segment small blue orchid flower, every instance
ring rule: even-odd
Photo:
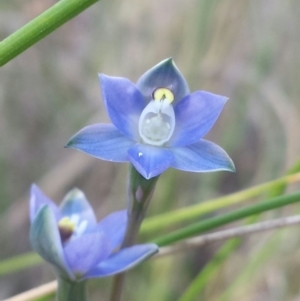
[[[112,77],[101,74],[99,75],[103,98],[107,112],[113,124],[98,124],[87,126],[72,137],[66,147],[77,149],[104,160],[119,162],[131,162],[141,175],[147,179],[157,176],[170,167],[186,171],[199,172],[217,171],[222,170],[234,171],[234,164],[225,151],[214,143],[202,139],[209,131],[217,119],[227,99],[226,97],[203,91],[198,91],[190,94],[187,83],[171,58],[163,61],[145,73],[138,81],[136,85],[124,78]]]
[[[53,265],[59,276],[74,281],[97,277],[105,277],[128,270],[149,257],[158,251],[158,247],[154,244],[137,245],[119,250],[118,249],[124,237],[127,220],[127,214],[125,210],[110,214],[99,223],[97,223],[94,213],[90,205],[81,191],[77,189],[72,190],[65,198],[59,208],[34,184],[31,189],[30,210],[31,227],[30,230],[30,238],[33,249],[44,259]]]

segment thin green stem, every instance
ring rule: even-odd
[[[121,247],[123,248],[128,247],[134,244],[137,238],[141,224],[144,219],[155,188],[158,177],[152,178],[148,180],[141,176],[134,167],[130,165],[129,175],[128,190],[128,221],[127,228],[124,240]],[[119,301],[121,300],[125,279],[125,273],[122,273],[115,276],[113,283],[111,296],[109,301]]]
[[[70,281],[59,277],[58,282],[58,288],[56,298],[57,301],[88,301],[87,297],[86,282],[87,281],[76,282]]]
[[[172,233],[158,238],[153,241],[158,245],[163,246],[168,245],[188,237],[205,232],[240,219],[257,214],[270,210],[292,204],[300,201],[300,192],[292,194],[276,197],[260,203],[243,208],[221,215],[198,222],[191,225],[183,228]]]
[[[197,296],[204,290],[206,286],[211,280],[218,272],[222,264],[234,251],[239,245],[242,240],[241,238],[234,238],[236,239],[231,239],[225,242],[212,259],[199,273],[196,277],[189,285],[183,294],[178,301],[191,301],[196,300]],[[275,197],[279,196],[284,193],[288,183],[284,183],[275,186],[267,192],[268,197]],[[234,282],[230,284],[229,288],[224,292],[231,292],[240,284],[240,280],[244,277],[241,277],[247,269],[244,268],[241,273]],[[293,167],[288,170],[287,175],[295,174],[300,171],[300,159],[293,166]],[[247,219],[246,224],[251,224],[255,222],[260,219],[260,214],[254,216]],[[269,244],[266,244],[267,252],[269,252]],[[231,294],[222,293],[222,296]],[[257,253],[254,257],[257,258]],[[249,265],[252,266],[252,263]]]
[[[147,180],[137,172],[137,170],[130,164],[129,176],[128,191],[128,221],[126,233],[122,246],[123,247],[127,247],[133,245],[135,242],[142,222],[144,219],[150,202],[155,189],[156,183],[159,177],[152,178]]]
[[[300,173],[296,173],[296,174],[283,177],[273,181],[244,190],[240,192],[231,194],[226,196],[204,202],[197,205],[169,212],[169,213],[158,215],[151,218],[147,218],[143,223],[141,227],[141,234],[147,234],[155,231],[158,232],[166,227],[175,225],[182,221],[188,221],[201,216],[219,209],[228,207],[231,205],[239,203],[248,200],[252,197],[258,196],[278,187],[282,189],[281,185],[291,184],[300,180]],[[0,275],[4,275],[26,268],[26,267],[35,265],[42,262],[39,256],[31,252],[22,255],[0,261]],[[26,260],[27,255],[30,261]],[[181,214],[182,210],[184,214]]]
[[[0,43],[0,66],[2,66],[17,56],[49,34],[68,21],[73,18],[99,0],[61,0],[47,10],[15,32],[9,36]]]
[[[252,187],[248,189],[225,196],[213,199],[199,204],[176,210],[162,214],[151,217],[146,219],[141,228],[141,233],[146,233],[155,232],[170,226],[172,226],[180,222],[188,221],[193,219],[198,218],[203,215],[211,212],[217,210],[248,200],[251,198],[256,197],[273,189],[279,186],[288,184],[300,181],[300,172],[292,175],[285,176],[275,180],[259,185]]]
[[[27,253],[17,256],[1,261],[0,262],[0,276],[3,275],[9,274],[35,265],[42,262],[42,260],[40,256],[33,252],[29,252],[31,253]]]

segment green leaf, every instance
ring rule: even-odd
[[[2,66],[30,47],[68,21],[73,18],[99,0],[61,0],[27,24],[5,39],[0,44],[0,66]]]
[[[198,222],[173,232],[172,233],[158,238],[153,241],[158,245],[163,246],[168,245],[178,241],[216,228],[221,226],[246,217],[261,213],[266,211],[285,206],[290,204],[295,203],[300,201],[300,192],[292,194],[269,199],[261,203],[249,206],[221,215]]]
[[[271,190],[281,185],[285,185],[299,181],[300,181],[300,173],[295,173],[297,174],[285,176],[275,180],[259,185],[252,187],[248,189],[225,196],[214,199],[195,205],[154,216],[146,219],[141,227],[141,233],[151,233],[174,225],[183,222],[190,221],[203,215],[224,208],[234,205],[258,196]]]

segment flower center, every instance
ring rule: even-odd
[[[172,104],[174,97],[172,91],[166,88],[157,88],[153,93],[153,100],[146,106],[141,115],[139,121],[139,133],[144,142],[151,145],[160,146],[162,145],[170,139],[174,131],[175,125],[175,116]]]
[[[58,226],[62,241],[66,241],[67,240],[71,237],[74,232],[76,226],[74,222],[69,219],[68,217],[64,217],[58,222]]]
[[[85,230],[87,226],[87,220],[80,220],[80,217],[76,214],[74,214],[69,217],[63,217],[58,223],[58,227],[61,238],[62,241],[65,242],[73,236],[74,237],[80,236]]]

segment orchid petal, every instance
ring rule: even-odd
[[[97,223],[97,221],[93,210],[88,201],[83,193],[83,192],[78,189],[74,189],[68,193],[64,199],[60,206],[60,209],[62,216],[69,216],[75,215],[80,216],[81,221],[82,220],[87,220],[87,226],[86,231],[93,228]]]
[[[169,142],[168,145],[173,146],[185,146],[194,143],[203,137],[212,127],[220,114],[227,99],[226,97],[214,94],[204,91],[198,91],[187,96],[178,103],[174,108],[176,123],[174,133]]]
[[[141,113],[145,106],[145,102],[140,92],[132,82],[127,79],[118,77],[111,77],[101,74],[99,76],[102,92],[103,99],[109,116],[112,122],[120,132],[130,139],[137,140],[139,136],[138,135],[138,127],[139,117]]]
[[[186,171],[195,172],[220,171],[220,170],[235,171],[234,165],[231,159],[228,155],[222,148],[215,144],[209,141],[201,140],[194,144],[184,147],[173,148],[172,151],[174,155],[175,159],[171,165],[174,168]]]
[[[111,249],[110,243],[103,232],[98,231],[93,233],[87,233],[79,237],[72,239],[65,244],[64,251],[66,259],[71,269],[75,275],[79,278],[83,276],[99,262],[106,259],[109,256]]]
[[[88,273],[86,278],[103,277],[110,276],[124,271],[132,268],[141,262],[145,260],[157,252],[158,252],[158,247],[154,244],[146,244],[142,245],[138,245],[131,247],[123,249],[109,257],[107,260],[103,261],[90,271]]]
[[[154,147],[152,146],[140,144],[136,144],[128,150],[129,157],[131,162],[137,170],[144,178],[149,179],[159,175],[166,170],[170,166],[174,159],[174,157],[171,151],[165,148]]]
[[[97,228],[105,233],[111,243],[112,247],[112,250],[120,246],[124,238],[125,234],[128,217],[127,214],[127,210],[124,210],[112,213],[100,221]]]
[[[55,203],[42,192],[37,185],[33,184],[31,187],[30,200],[30,219],[31,223],[32,223],[35,217],[38,212],[44,205],[48,205],[50,207],[54,214],[57,221],[60,217],[60,214],[58,208]]]
[[[147,103],[153,99],[152,95],[154,91],[158,88],[167,88],[173,92],[174,98],[173,105],[179,101],[184,97],[189,94],[189,88],[187,83],[185,79],[182,75],[172,59],[170,58],[161,62],[149,70],[141,76],[136,85],[141,92],[145,99]]]
[[[74,276],[69,267],[66,261],[63,250],[60,235],[58,230],[57,223],[55,216],[52,210],[49,205],[44,205],[39,211],[34,219],[30,229],[30,239],[32,247],[41,257],[47,261],[52,264],[57,268],[58,272],[66,276],[71,279],[74,279]]]
[[[71,138],[66,147],[80,150],[93,156],[100,159],[117,162],[127,162],[128,160],[127,150],[136,143],[123,136],[112,124],[96,124],[85,127],[81,130]]]

